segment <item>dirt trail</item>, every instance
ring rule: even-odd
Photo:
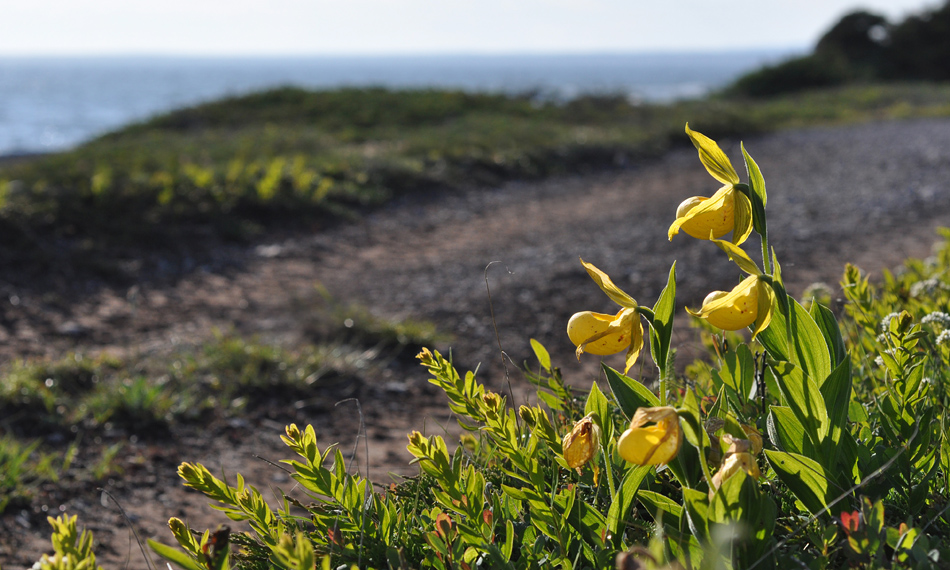
[[[4,301],[0,335],[1,356],[61,354],[67,350],[161,352],[174,345],[200,341],[216,327],[290,344],[301,340],[308,301],[319,283],[338,300],[358,302],[384,317],[428,319],[455,336],[451,344],[457,365],[466,370],[481,363],[481,378],[501,389],[502,374],[484,276],[489,262],[501,261],[487,270],[500,343],[516,364],[530,358],[529,337],[542,341],[573,384],[583,385],[596,375],[598,362],[590,358],[578,364],[563,329],[570,315],[577,310],[615,311],[578,262],[578,256],[594,263],[642,303],[652,304],[665,282],[671,262],[677,260],[679,304],[696,304],[711,290],[732,288],[739,272],[712,245],[681,235],[667,241],[666,230],[680,201],[692,195],[711,195],[719,186],[699,164],[694,150],[683,150],[630,170],[407,199],[367,217],[363,222],[314,235],[276,238],[251,248],[229,248],[173,285],[139,284],[134,290],[101,288],[74,301],[57,301],[0,283]],[[928,256],[939,226],[950,226],[950,120],[923,120],[785,132],[744,141],[764,173],[769,191],[770,235],[791,293],[798,295],[811,282],[837,283],[844,264],[850,261],[873,273],[896,266],[907,256]],[[143,534],[168,540],[164,522],[170,516],[187,516],[194,527],[214,526],[224,519],[202,507],[206,501],[179,488],[173,468],[181,461],[201,461],[211,468],[244,473],[263,488],[288,485],[285,475],[251,457],[253,453],[276,448],[281,425],[273,421],[249,440],[242,436],[207,442],[198,434],[185,435],[175,450],[136,443],[141,461],[129,480],[111,483]],[[370,442],[370,473],[409,472],[404,440],[407,430],[446,422],[446,415],[421,370],[400,378],[382,378],[380,386],[361,394]],[[128,554],[127,533],[114,511],[98,505],[97,491],[64,505],[94,526],[107,548],[105,563],[114,567]],[[35,517],[0,517],[0,533],[15,532],[21,545],[15,553],[0,551],[0,564],[12,569],[38,558],[46,528]],[[322,441],[352,442],[355,413],[340,409],[314,419]],[[720,141],[739,167],[738,141]],[[129,568],[144,567],[135,551]],[[152,481],[142,485],[139,470]],[[619,367],[619,356],[607,361]]]

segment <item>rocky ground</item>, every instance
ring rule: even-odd
[[[480,364],[480,377],[499,390],[505,385],[499,345],[510,358],[509,373],[518,398],[531,396],[517,367],[530,358],[529,337],[545,344],[571,384],[586,385],[596,376],[599,363],[591,357],[578,364],[563,329],[570,315],[579,310],[616,311],[578,263],[579,256],[597,265],[640,302],[652,305],[664,284],[672,261],[677,260],[678,303],[695,306],[711,290],[732,288],[739,273],[715,247],[682,234],[669,241],[665,235],[678,203],[691,195],[711,195],[719,186],[702,168],[693,150],[683,150],[626,170],[404,199],[353,224],[310,235],[272,235],[250,247],[226,246],[174,280],[144,281],[131,288],[94,284],[64,289],[0,282],[0,357],[55,356],[69,351],[161,354],[177,344],[201,342],[215,327],[290,345],[301,341],[317,284],[341,302],[359,302],[381,317],[431,320],[454,338],[439,349],[451,348],[457,365],[465,370]],[[950,226],[950,121],[939,119],[789,131],[744,141],[768,182],[769,231],[791,294],[798,295],[812,282],[823,281],[835,288],[844,264],[851,261],[876,276],[909,256],[926,257],[937,238],[936,227]],[[323,406],[321,412],[274,410],[243,422],[234,420],[204,429],[185,429],[158,443],[139,438],[129,443],[124,474],[103,483],[125,508],[138,534],[170,539],[164,525],[169,516],[185,517],[194,528],[214,527],[225,519],[206,508],[204,498],[181,489],[174,470],[181,461],[201,461],[214,472],[243,473],[260,488],[290,488],[286,474],[255,457],[255,453],[274,461],[284,421],[313,422],[322,443],[337,441],[351,450],[360,425],[354,402]],[[387,472],[411,473],[404,434],[425,425],[430,432],[452,424],[439,396],[431,390],[421,369],[405,366],[382,373],[378,384],[320,396],[329,399],[358,396],[369,444],[368,465],[361,453],[360,468],[382,485],[391,481]],[[100,491],[80,488],[60,502],[0,516],[0,564],[7,568],[27,567],[44,550],[48,533],[43,511],[77,513],[102,544],[101,561],[106,567],[146,568],[143,559],[113,503],[102,503]],[[678,326],[673,342],[687,351],[695,341],[687,326]],[[719,141],[742,173],[739,141]],[[606,359],[613,366],[623,365],[619,356]]]

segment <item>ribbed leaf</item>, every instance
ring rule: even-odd
[[[816,323],[824,338],[829,351],[830,360],[835,368],[848,357],[838,323],[834,315],[828,308],[823,306],[816,302],[812,302],[810,309],[810,314]]]
[[[798,367],[788,362],[782,362],[769,366],[774,375],[778,386],[784,400],[804,427],[807,435],[812,438],[816,448],[828,433],[830,424],[823,397],[816,383]]]
[[[652,330],[650,335],[652,356],[657,365],[665,364],[668,357],[671,342],[676,292],[676,279],[675,275],[676,265],[675,260],[669,272],[667,285],[661,292],[659,297],[653,308]]]
[[[756,337],[774,359],[788,361],[801,367],[805,373],[816,381],[823,383],[832,370],[830,355],[821,331],[816,323],[804,308],[793,299],[788,299],[790,306],[791,324],[789,325],[781,311],[774,311],[770,325]],[[786,329],[790,325],[793,346],[789,349]]]
[[[811,455],[815,448],[806,435],[804,426],[796,417],[790,408],[786,406],[774,406],[770,406],[770,413],[767,420],[767,428],[770,440],[782,451],[806,455]]]
[[[627,515],[643,480],[652,470],[652,466],[638,466],[628,470],[624,476],[622,481],[617,490],[617,495],[612,502],[608,511],[607,518],[607,528],[610,533],[619,537],[618,532],[621,522],[626,520]]]
[[[660,405],[659,398],[639,382],[624,375],[604,364],[603,369],[608,383],[622,411],[628,418],[632,418],[637,409],[641,407],[656,407]]]
[[[779,478],[789,489],[793,494],[812,514],[816,514],[826,507],[830,499],[828,478],[823,468],[813,460],[801,455],[770,450],[765,450],[766,457]]]
[[[828,377],[820,389],[829,418],[830,426],[828,445],[824,446],[827,453],[833,453],[835,447],[839,442],[842,430],[847,430],[848,411],[851,398],[852,381],[851,374],[851,362],[849,358],[840,363]]]
[[[749,184],[753,192],[759,199],[763,206],[767,205],[767,195],[765,181],[758,166],[745,149],[744,144],[740,143],[740,147],[742,151],[746,166],[749,179]]]

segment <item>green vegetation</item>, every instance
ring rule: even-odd
[[[76,353],[51,362],[13,363],[0,371],[0,506],[0,513],[9,506],[27,504],[38,485],[57,482],[64,473],[77,480],[99,480],[115,470],[111,461],[121,450],[121,443],[101,448],[99,457],[88,458],[81,467],[72,465],[81,441],[111,432],[153,439],[165,437],[173,423],[204,427],[216,418],[251,415],[268,406],[282,407],[313,399],[321,390],[345,382],[355,385],[365,382],[402,353],[414,353],[421,344],[436,340],[433,326],[415,322],[387,322],[373,317],[364,309],[331,305],[314,310],[315,343],[291,350],[225,333],[196,348],[182,348],[162,356],[118,358],[105,356],[90,358]]]
[[[726,92],[732,96],[755,97],[769,97],[781,94],[853,83],[927,81],[950,81],[950,1],[940,7],[926,10],[895,24],[880,15],[861,10],[846,15],[821,38],[812,53],[752,72],[738,79]]]
[[[388,91],[380,89],[346,89],[322,92],[284,89],[211,103],[173,113],[110,134],[68,152],[0,166],[0,259],[13,263],[74,264],[108,275],[122,275],[123,261],[144,248],[171,251],[213,243],[209,238],[246,239],[269,227],[312,229],[356,216],[399,195],[497,183],[511,178],[533,178],[616,166],[659,155],[680,141],[679,131],[686,118],[715,137],[734,136],[808,124],[950,114],[949,87],[905,85],[851,88],[796,95],[753,104],[719,100],[685,102],[668,105],[640,105],[618,96],[583,97],[563,104],[537,102],[530,98],[440,91]]]

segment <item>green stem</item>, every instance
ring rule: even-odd
[[[771,262],[771,258],[769,254],[768,235],[767,230],[764,230],[760,237],[763,261],[763,269],[767,275],[773,275],[773,268]]]
[[[612,454],[607,453],[605,448],[604,453],[606,477],[607,477],[611,501],[611,505],[616,499],[616,489],[613,478],[612,461]]]

